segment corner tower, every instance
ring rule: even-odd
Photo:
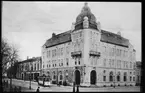
[[[81,77],[82,78],[80,83],[87,85],[93,84],[97,83],[95,82],[97,81],[90,77],[91,71],[95,71],[97,64],[97,63],[99,60],[100,54],[99,49],[99,45],[101,36],[100,32],[101,32],[100,26],[100,22],[96,22],[96,18],[93,13],[92,14],[90,7],[89,9],[88,3],[85,3],[82,9],[80,14],[77,16],[76,21],[73,25],[74,25],[74,29],[73,27],[71,35],[72,39],[72,52],[71,56],[72,56],[74,62],[77,63],[80,61],[80,63],[79,65],[75,65],[76,69],[82,68],[83,69]],[[91,61],[94,60],[96,61]],[[92,72],[95,73],[97,72]],[[92,77],[94,77],[93,75]],[[95,75],[96,77],[96,74]]]

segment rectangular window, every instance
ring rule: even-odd
[[[61,48],[61,55],[63,55],[63,48]]]
[[[111,68],[111,59],[109,59],[109,65]]]
[[[79,57],[78,63],[80,66],[80,59]]]
[[[106,67],[106,59],[104,59],[104,67]]]
[[[112,56],[114,56],[114,47],[112,51]]]
[[[75,65],[77,65],[77,60],[75,58]]]
[[[121,68],[121,60],[119,60],[119,68]]]
[[[122,56],[122,50],[120,50],[120,56]]]
[[[103,76],[103,81],[106,81],[106,76]]]
[[[48,53],[48,57],[50,57],[50,50]]]
[[[126,60],[126,68],[128,68],[128,62]]]
[[[123,67],[126,68],[126,64],[125,66],[126,62],[124,60],[123,65]]]
[[[55,54],[55,58],[56,56],[56,49],[54,50]]]
[[[132,77],[130,75],[130,81],[132,81]]]
[[[114,67],[114,58],[112,61],[112,67]]]
[[[130,62],[130,68],[132,68],[132,62]]]
[[[47,59],[48,57],[48,50],[46,54],[47,54],[46,57],[47,55]]]
[[[68,65],[69,60],[70,59],[66,58],[66,63],[67,67],[69,64]]]
[[[133,81],[135,81],[135,77],[133,77]]]
[[[44,67],[46,65],[43,65],[43,69]]]
[[[39,70],[39,62],[37,65],[37,69]]]

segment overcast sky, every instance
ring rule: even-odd
[[[84,2],[17,2],[3,1],[2,6],[2,37],[6,38],[10,43],[16,44],[19,48],[19,54],[21,59],[23,60],[27,58],[27,56],[32,57],[42,56],[41,55],[41,47],[45,42],[45,41],[51,37],[53,32],[57,33],[55,34],[61,33],[67,31],[71,29],[72,22],[75,22],[76,18],[79,14],[80,13],[83,6],[84,6]],[[141,61],[141,3],[133,2],[88,2],[88,6],[89,6],[92,12],[96,17],[97,21],[100,21],[101,25],[101,28],[108,31],[116,33],[119,31],[121,31],[122,36],[130,40],[131,44],[133,45],[136,50],[136,59],[137,61]]]

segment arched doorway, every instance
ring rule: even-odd
[[[78,85],[80,85],[80,71],[79,70],[75,70],[75,83]]]
[[[91,83],[90,81],[91,84],[96,84],[96,71],[94,70],[92,70],[90,75],[90,79]]]

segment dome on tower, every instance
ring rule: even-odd
[[[93,13],[92,15],[90,8],[88,7],[88,3],[85,3],[82,9],[80,14],[77,16],[75,26],[77,26],[83,22],[84,21],[84,17],[88,17],[88,20],[91,25],[96,26],[97,22],[96,24],[96,17],[95,17]]]

